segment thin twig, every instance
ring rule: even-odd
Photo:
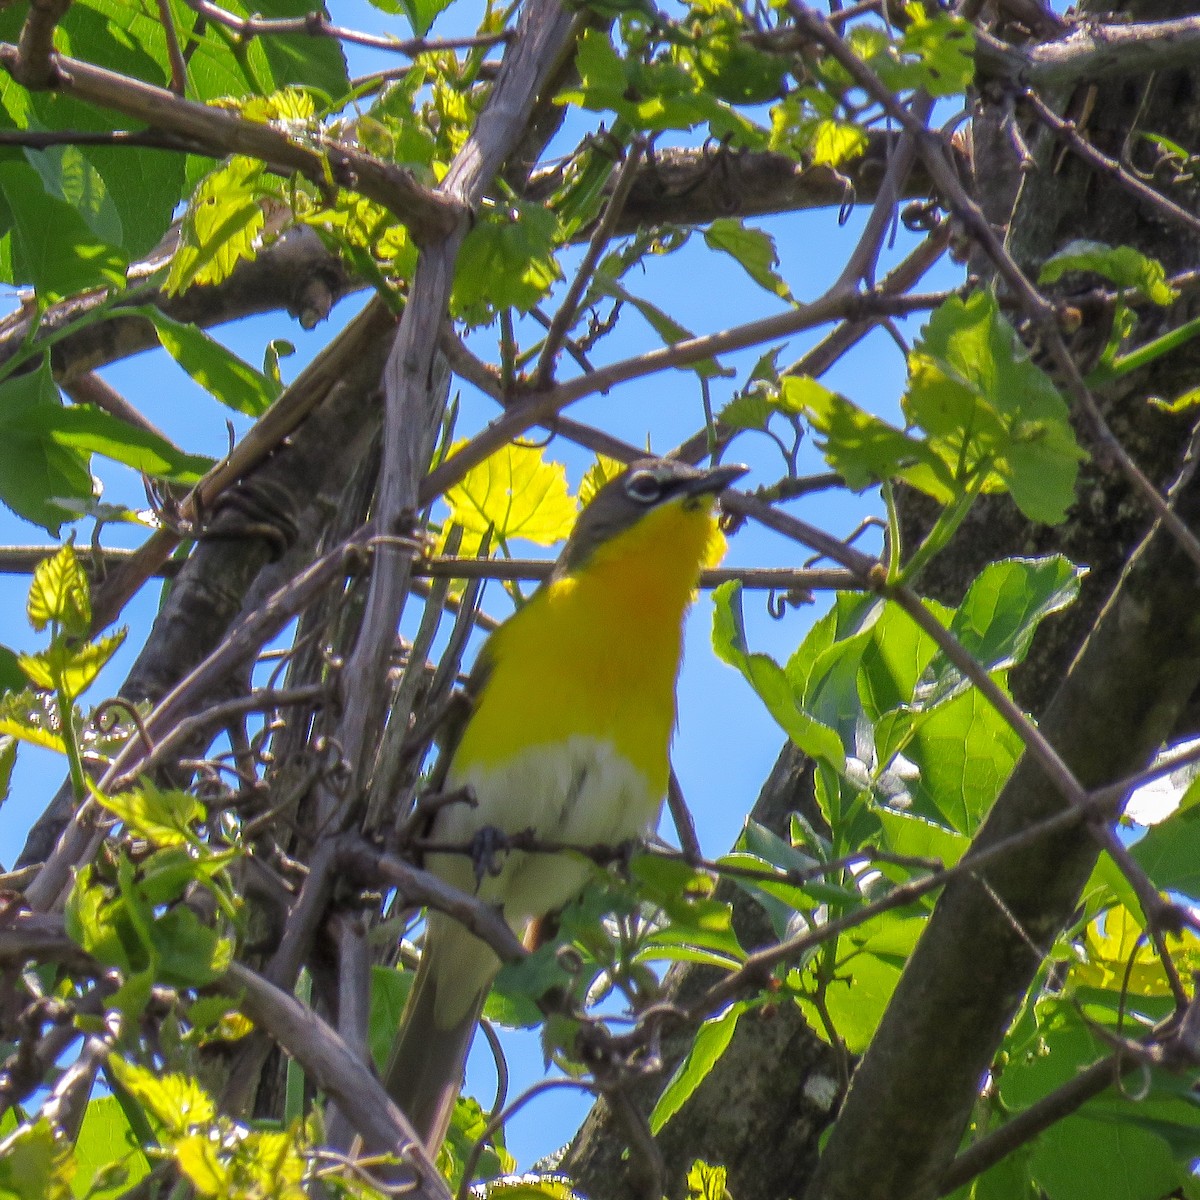
[[[493,46],[506,43],[511,35],[507,30],[492,34],[482,34],[446,39],[417,37],[408,39],[399,39],[385,35],[376,35],[331,24],[321,11],[315,10],[303,16],[291,18],[240,17],[206,0],[184,0],[188,7],[204,18],[231,30],[244,40],[265,36],[302,35],[332,39],[370,48],[393,52],[409,57],[416,57],[423,54]]]
[[[702,860],[702,849],[695,823],[682,791],[677,775],[672,766],[668,780],[667,803],[685,859],[690,862],[698,862]]]
[[[165,35],[171,71],[171,89],[178,97],[186,94],[188,78],[187,67],[179,42],[174,19],[168,0],[157,0],[160,21]]]
[[[898,316],[931,308],[930,298],[919,295],[887,296],[877,289],[861,294],[829,294],[789,311],[715,333],[689,339],[602,367],[592,373],[516,399],[498,419],[425,477],[419,497],[420,504],[429,503],[500,447],[537,425],[550,426],[562,409],[588,396],[603,393],[618,384],[756,345],[762,341],[783,337],[839,319],[863,320],[871,317]]]
[[[1152,208],[1168,222],[1179,225],[1193,235],[1200,234],[1200,218],[1172,201],[1130,172],[1118,161],[1106,155],[1080,134],[1075,122],[1061,118],[1032,89],[1021,93],[1021,100],[1031,108],[1038,119],[1077,156],[1099,173],[1108,177],[1143,203]]]
[[[564,338],[576,319],[580,302],[604,251],[613,235],[645,153],[646,141],[639,138],[629,147],[600,222],[590,240],[582,261],[561,304],[554,316],[546,336],[538,363],[533,373],[535,387],[544,387],[552,378],[555,359]]]

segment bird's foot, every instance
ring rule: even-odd
[[[484,826],[475,833],[471,840],[470,853],[474,869],[476,885],[481,884],[485,875],[499,876],[503,868],[499,856],[509,849],[509,838],[502,830],[493,826]]]

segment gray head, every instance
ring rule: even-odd
[[[596,548],[630,528],[649,511],[682,497],[685,502],[719,493],[747,472],[747,466],[734,464],[703,468],[670,459],[647,458],[635,461],[620,475],[602,487],[581,513],[555,567],[555,576],[575,572],[585,564]]]

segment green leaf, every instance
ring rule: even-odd
[[[881,807],[877,814],[883,833],[883,847],[894,854],[907,857],[928,859],[948,867],[955,865],[969,847],[970,841],[967,837],[917,815]],[[880,863],[877,868],[892,879],[906,879],[912,874],[907,868]]]
[[[169,985],[183,987],[202,987],[214,983],[228,970],[233,954],[233,942],[203,923],[193,910],[185,905],[177,905],[155,919],[153,925],[154,946],[157,954],[157,977]]]
[[[73,514],[56,500],[92,500],[93,484],[87,456],[42,434],[41,427],[55,418],[62,409],[61,398],[45,359],[36,370],[0,382],[0,500],[20,516],[47,529],[55,537],[63,521],[73,519]]]
[[[635,856],[629,867],[630,878],[637,884],[639,899],[658,908],[668,919],[668,924],[654,933],[646,943],[651,949],[665,945],[689,945],[724,956],[726,967],[744,962],[745,954],[732,928],[732,910],[729,902],[713,898],[714,880],[710,874],[684,863],[649,854]],[[652,952],[640,957],[646,959],[655,957]]]
[[[890,711],[912,704],[918,689],[918,683],[937,654],[937,643],[895,604],[877,605],[863,631],[867,636],[858,661],[856,690],[863,712],[873,723]],[[932,608],[935,617],[942,615],[937,608]]]
[[[263,374],[281,391],[284,385],[280,367],[281,360],[293,356],[296,351],[294,344],[282,338],[275,338],[267,343],[264,352]]]
[[[802,87],[771,108],[771,129],[769,149],[786,154],[808,165],[838,167],[864,153],[870,143],[866,128],[837,116],[838,105],[829,93],[813,87]]]
[[[964,93],[974,80],[974,29],[965,18],[934,11],[932,15],[919,3],[912,0],[903,7],[908,24],[902,35],[869,60],[884,82],[894,91],[922,89],[934,97],[944,97]]]
[[[774,238],[760,230],[747,228],[741,220],[732,218],[718,218],[704,232],[705,241],[710,248],[728,254],[738,262],[754,282],[769,292],[791,302],[793,298],[787,285],[776,270],[779,260]]]
[[[53,555],[41,561],[35,568],[27,600],[27,615],[34,630],[41,631],[52,622],[59,624],[69,634],[82,637],[88,630],[91,623],[90,590],[87,578],[78,560],[72,545],[66,543]]]
[[[99,287],[124,288],[127,260],[119,251],[95,235],[77,210],[69,203],[45,191],[38,176],[27,163],[11,160],[0,163],[0,192],[12,218],[12,282],[32,284],[41,303],[46,304],[88,289]]]
[[[951,622],[950,631],[977,662],[991,671],[1006,669],[1023,661],[1041,621],[1071,604],[1076,599],[1085,569],[1076,566],[1062,555],[1037,559],[1008,559],[989,564],[974,580]]]
[[[741,890],[752,896],[768,915],[777,936],[782,939],[795,932],[797,913],[811,922],[816,911],[822,904],[833,904],[840,907],[857,906],[861,898],[857,891],[824,881],[820,874],[814,874],[803,884],[791,882],[784,876],[770,878],[772,867],[779,870],[788,869],[779,862],[777,853],[769,858],[741,849],[722,856],[718,861],[719,866],[728,871],[730,880]],[[793,848],[789,848],[796,859],[808,865],[791,869],[810,872],[819,864]],[[752,878],[740,873],[752,869],[756,874]],[[739,846],[749,839],[743,834]]]
[[[739,8],[729,4],[705,21],[692,23],[692,43],[685,52],[708,91],[721,100],[733,105],[760,105],[780,95],[787,66],[782,56],[757,49],[743,36],[749,31]]]
[[[915,812],[940,821],[965,836],[973,836],[1002,788],[1024,748],[1019,736],[975,688],[927,712],[918,722],[906,755],[921,767],[917,779],[908,782]]]
[[[452,309],[473,323],[482,323],[490,313],[511,307],[526,313],[544,297],[562,274],[553,253],[558,231],[557,218],[552,210],[534,203],[517,203],[500,212],[491,211],[475,224],[465,239],[457,262],[452,297]]]
[[[1007,489],[1027,519],[1050,524],[1060,523],[1073,499],[1079,461],[1086,456],[1075,439],[1064,400],[1048,377],[1034,365],[990,292],[978,291],[964,301],[953,296],[934,312],[909,360],[909,386],[903,401],[907,416],[931,434],[930,445],[953,471],[962,486],[979,479],[985,491]]]
[[[1133,856],[1148,873],[1157,890],[1179,892],[1194,898],[1200,898],[1200,807],[1191,807],[1177,812],[1161,823],[1152,827],[1131,849]]]
[[[201,386],[227,407],[251,417],[260,417],[277,397],[281,389],[278,384],[234,354],[196,326],[175,321],[156,309],[147,307],[136,310],[151,321],[162,345],[176,362]]]
[[[268,190],[264,182],[264,168],[260,161],[243,156],[234,156],[201,180],[192,197],[180,227],[180,236],[164,289],[168,295],[175,295],[196,284],[216,284],[222,282],[240,262],[256,258],[259,238],[266,222],[261,200]]]
[[[67,145],[26,153],[26,161],[36,170],[47,193],[63,200],[79,213],[95,236],[109,245],[120,246],[123,239],[122,222],[103,179],[79,146]]]
[[[272,36],[260,40],[277,89],[292,86],[318,90],[330,101],[336,101],[348,93],[350,86],[344,52],[338,39],[298,33]],[[255,13],[267,18],[297,18],[311,13],[324,14],[326,8],[312,0],[256,0]]]
[[[451,0],[399,0],[408,18],[417,37],[423,37],[428,33],[437,17],[448,7]]]
[[[840,738],[834,730],[816,720],[801,708],[782,668],[766,654],[750,652],[746,643],[741,604],[741,585],[732,581],[719,586],[713,593],[714,610],[713,645],[718,658],[739,670],[762,700],[773,717],[798,747],[811,756],[832,766],[839,772],[844,769],[845,757]]]
[[[926,917],[885,914],[838,938],[838,962],[836,976],[826,987],[824,1009],[836,1031],[851,1053],[860,1053],[870,1042],[898,981],[904,965],[926,923]],[[818,1034],[824,1038],[828,1036],[819,1012],[811,1000],[801,996],[798,1001]]]
[[[889,479],[902,480],[943,504],[949,503],[961,490],[944,458],[935,452],[926,441],[897,429],[839,395],[822,388],[810,392],[805,404],[813,427],[822,436],[816,442],[830,466],[840,474],[852,490],[862,490]]]
[[[206,457],[185,454],[151,431],[131,425],[92,405],[73,405],[68,407],[48,406],[38,411],[25,427],[30,431],[41,433],[49,442],[78,452],[99,454],[148,476],[184,485],[193,485],[211,468],[213,460]]]
[[[770,418],[775,410],[769,400],[767,393],[760,387],[740,393],[728,402],[716,415],[717,423],[731,430],[744,430],[749,429],[761,431],[766,429]]]
[[[20,669],[17,659],[17,654],[7,646],[0,645],[0,699],[7,693],[18,692],[25,688],[26,682],[24,674]]]
[[[89,1189],[86,1194],[87,1200],[114,1200],[148,1174],[150,1165],[133,1132],[117,1097],[112,1095],[102,1095],[89,1100],[75,1146],[77,1180]]]
[[[1161,306],[1172,304],[1178,293],[1166,280],[1166,273],[1161,263],[1128,246],[1113,247],[1105,243],[1080,239],[1071,242],[1044,263],[1038,277],[1039,284],[1055,283],[1070,271],[1088,271],[1098,274],[1121,289],[1135,290],[1148,301]]]
[[[735,1002],[720,1013],[703,1022],[685,1056],[661,1093],[649,1117],[650,1131],[656,1136],[682,1107],[706,1077],[728,1047],[736,1029],[739,1018],[748,1006],[745,1002]]]
[[[199,800],[183,791],[160,789],[147,779],[136,790],[109,796],[94,790],[93,797],[100,805],[120,819],[126,827],[156,847],[190,845],[196,840],[191,826],[204,819],[205,809]]]
[[[385,1070],[415,975],[412,971],[375,965],[371,967],[370,1012],[368,1026],[368,1044],[374,1065],[381,1074]]]
[[[60,1141],[48,1120],[42,1118],[33,1124],[23,1124],[0,1142],[0,1199],[5,1200],[73,1200],[70,1182],[75,1172],[74,1157],[69,1146]]]
[[[1154,1200],[1174,1193],[1185,1174],[1165,1141],[1127,1121],[1119,1123],[1090,1120],[1083,1112],[1049,1127],[1038,1138],[1031,1161],[1031,1174],[1049,1200]]]
[[[576,57],[579,84],[560,93],[555,99],[558,104],[574,103],[596,112],[611,111],[631,128],[645,131],[688,130],[706,122],[715,137],[728,139],[737,146],[759,148],[765,141],[764,133],[707,87],[701,72],[679,56],[662,56],[649,63],[619,57],[604,32],[588,29],[579,40]]]

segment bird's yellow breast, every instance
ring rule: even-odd
[[[601,545],[579,570],[545,586],[494,634],[486,650],[492,668],[453,757],[453,776],[470,766],[498,766],[533,746],[559,744],[576,735],[604,740],[644,777],[652,793],[660,798],[666,791],[669,742],[675,719],[675,686],[680,660],[683,619],[717,532],[711,498],[669,503],[648,513],[632,527]]]

